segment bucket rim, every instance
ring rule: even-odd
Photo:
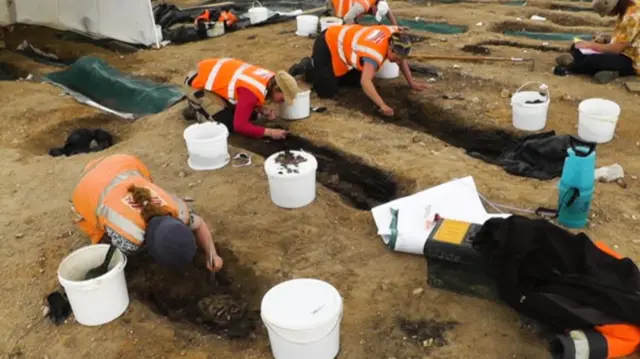
[[[518,95],[530,93],[534,93],[539,94],[539,91],[522,91],[515,93],[511,98],[511,105],[514,106],[519,106],[531,108],[533,107],[537,107],[548,106],[550,102],[550,96],[546,96],[546,100],[542,103],[528,104],[524,102],[514,101],[514,100]]]
[[[339,323],[342,317],[344,309],[344,301],[337,289],[330,284],[328,282],[313,278],[298,278],[282,282],[271,288],[265,294],[262,299],[260,307],[260,315],[265,325],[269,324],[270,326],[281,330],[296,331],[300,332],[302,331],[313,330],[333,322],[334,319]],[[266,315],[265,312],[272,313],[264,310],[265,300],[267,296],[273,289],[286,283],[289,283],[293,281],[302,281],[313,282],[328,286],[331,288],[338,305],[335,308],[335,312],[331,313],[323,320],[314,322],[300,323],[296,323],[299,325],[286,326],[278,325],[273,319],[273,315]]]
[[[223,137],[228,138],[230,134],[229,135],[229,131],[225,125],[220,123],[215,123],[211,121],[206,122],[193,124],[184,129],[183,133],[183,137],[185,141],[193,143],[205,143],[210,141],[219,139]],[[187,131],[196,129],[199,126],[210,124],[215,124],[222,127],[225,130],[218,135],[218,136],[210,138],[204,139],[187,138]]]
[[[619,104],[614,101],[608,99],[602,98],[590,98],[581,101],[578,107],[578,111],[581,112],[585,112],[584,110],[584,106],[585,106],[590,102],[605,102],[614,105],[615,110],[616,113],[609,116],[604,116],[590,115],[588,116],[595,117],[608,117],[619,116],[621,112],[621,108]]]
[[[299,154],[305,157],[309,161],[311,166],[308,171],[296,173],[284,173],[281,175],[276,172],[278,171],[272,171],[272,166],[276,166],[275,159],[278,155],[285,151],[279,151],[271,155],[265,160],[263,165],[265,173],[270,177],[275,177],[281,179],[293,179],[301,177],[306,175],[312,172],[316,172],[318,168],[318,164],[317,160],[313,154],[305,151],[299,150],[290,150],[295,154]]]
[[[109,279],[119,274],[119,272],[123,271],[127,263],[127,257],[120,249],[116,247],[116,251],[120,253],[122,260],[106,273],[98,277],[88,280],[74,280],[63,277],[61,273],[62,267],[70,260],[74,257],[85,251],[92,250],[98,247],[107,248],[111,245],[100,243],[98,244],[91,244],[77,249],[66,256],[60,263],[57,270],[58,277],[60,284],[64,287],[71,285],[72,286],[85,286],[89,284],[96,283],[99,279],[100,281]],[[115,258],[115,256],[111,259]]]

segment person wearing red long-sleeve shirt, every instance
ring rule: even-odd
[[[274,111],[264,106],[267,101],[278,103],[286,102],[291,104],[300,90],[294,78],[285,71],[280,71],[276,73],[248,64],[236,59],[223,58],[221,59],[210,59],[202,61],[198,64],[198,72],[190,73],[186,78],[185,83],[195,89],[208,91],[217,95],[227,101],[225,109],[211,116],[214,120],[224,123],[230,131],[256,138],[269,137],[276,139],[282,139],[286,137],[286,131],[258,126],[251,122],[261,115],[272,121],[276,116]]]

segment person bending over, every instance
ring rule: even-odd
[[[565,54],[556,58],[557,65],[571,73],[588,75],[593,76],[595,81],[602,84],[610,82],[621,76],[628,76],[635,75],[640,69],[640,8],[634,0],[594,0],[592,5],[595,12],[602,16],[618,16],[617,22],[611,40],[599,35],[594,41],[581,41],[574,44],[570,50],[570,54]],[[592,54],[583,54],[581,50],[591,50],[598,53]]]
[[[224,109],[215,114],[211,114],[212,119],[226,125],[230,132],[236,132],[247,136],[256,138],[269,137],[275,139],[282,139],[286,137],[286,131],[279,129],[272,129],[259,126],[252,123],[260,114],[269,120],[273,120],[277,117],[273,110],[264,106],[268,100],[277,103],[292,103],[300,90],[294,78],[285,71],[273,72],[244,62],[240,60],[228,58],[215,58],[201,61],[198,65],[198,70],[189,74],[184,83],[194,89],[206,91],[216,94],[227,102]],[[202,111],[194,101],[190,100],[189,102],[194,111]],[[196,92],[194,97],[204,97],[203,92]]]
[[[148,169],[137,157],[124,154],[117,154],[106,157],[99,158],[87,164],[72,194],[72,210],[78,217],[76,224],[90,239],[93,245],[103,241],[111,243],[126,255],[133,255],[146,250],[158,265],[178,270],[193,262],[198,246],[207,254],[207,268],[211,271],[219,271],[223,265],[223,259],[217,254],[209,228],[203,220],[187,207],[184,201],[154,184]]]
[[[411,43],[409,35],[399,31],[397,27],[380,25],[376,26],[345,25],[330,27],[319,35],[314,43],[311,57],[306,57],[289,69],[289,73],[294,76],[305,75],[306,81],[312,84],[314,89],[320,98],[332,98],[337,94],[340,87],[360,85],[367,96],[378,106],[381,113],[387,116],[393,116],[394,110],[385,103],[378,93],[373,82],[376,73],[386,60],[399,64],[402,73],[411,88],[415,90],[424,90],[426,86],[415,81],[412,76],[406,60],[411,50]]]
[[[374,15],[377,22],[381,24],[383,16],[387,18],[391,24],[397,26],[397,22],[387,2],[383,0],[332,0],[327,2],[329,9],[333,16],[343,19],[345,24],[352,24],[357,23],[357,19],[367,14]]]

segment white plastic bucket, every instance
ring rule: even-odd
[[[107,244],[97,244],[83,247],[68,255],[61,263],[58,269],[58,280],[65,290],[76,320],[80,324],[88,326],[99,326],[115,320],[125,312],[129,304],[129,298],[124,271],[127,261],[126,256],[118,250],[115,251],[106,274],[90,280],[83,280],[88,271],[102,264],[109,247]]]
[[[337,26],[342,25],[343,21],[343,20],[337,17],[324,17],[320,18],[320,26],[321,32],[332,26]]]
[[[276,158],[283,152],[277,152],[268,157],[264,164],[264,168],[268,179],[271,200],[278,207],[291,209],[303,207],[311,203],[315,199],[316,193],[316,174],[318,163],[314,156],[309,153],[301,151],[291,151],[294,156],[300,155],[308,160],[295,166],[283,166],[276,162]]]
[[[252,8],[249,9],[248,12],[251,24],[257,24],[266,21],[268,18],[268,10],[265,6],[264,8],[259,1],[255,0],[253,3]],[[254,6],[257,2],[258,6]]]
[[[285,103],[281,104],[280,115],[283,119],[290,120],[298,120],[307,118],[310,114],[310,98],[311,90],[303,91],[297,94],[293,104],[289,105]]]
[[[398,77],[399,75],[399,66],[395,63],[385,60],[381,68],[377,71],[376,76],[377,78],[386,79],[393,79]]]
[[[229,163],[230,159],[227,140],[229,135],[229,132],[225,125],[217,122],[205,122],[192,125],[186,128],[183,134],[189,155],[188,163],[189,167],[195,170],[213,170],[221,168],[225,166]]]
[[[530,131],[538,131],[543,129],[546,125],[548,110],[550,102],[550,93],[547,85],[537,82],[527,82],[518,89],[511,99],[512,113],[512,122],[514,127],[521,130]],[[520,91],[526,86],[531,84],[540,84],[539,91]],[[538,101],[543,101],[540,103],[525,103],[529,101]],[[544,95],[539,92],[544,91]]]
[[[303,278],[287,281],[279,284],[269,290],[262,299],[261,308],[261,317],[267,329],[273,356],[277,359],[332,359],[337,356],[340,346],[340,327],[343,311],[342,299],[338,291],[328,283],[315,279],[307,279]]]
[[[297,28],[296,35],[301,36],[306,36],[313,35],[317,34],[319,20],[318,16],[310,15],[300,15],[296,17]]]
[[[609,100],[598,98],[583,100],[579,106],[578,136],[583,140],[588,142],[605,143],[613,139],[616,127],[621,111],[620,106],[616,103]]]

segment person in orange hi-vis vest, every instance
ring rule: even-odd
[[[387,116],[393,116],[394,110],[385,103],[378,93],[373,82],[376,73],[387,60],[399,65],[402,73],[411,88],[418,91],[423,90],[426,86],[415,81],[412,76],[406,60],[411,50],[411,41],[409,35],[401,31],[397,26],[380,26],[342,25],[329,27],[316,38],[313,48],[311,57],[306,57],[289,69],[289,73],[293,76],[304,75],[307,82],[311,83],[314,89],[320,98],[331,98],[337,95],[340,87],[347,86],[361,86],[366,95],[378,106],[380,112]]]
[[[199,246],[207,255],[207,268],[211,271],[219,271],[223,264],[222,258],[217,254],[209,228],[203,220],[187,207],[184,201],[154,184],[148,169],[137,157],[125,154],[117,154],[92,160],[86,165],[72,194],[72,210],[78,217],[76,225],[91,238],[92,245],[103,241],[110,242],[126,255],[130,255],[145,251],[160,265],[171,268],[179,269],[192,262]]]
[[[204,111],[207,117],[226,125],[230,132],[235,132],[254,138],[270,137],[274,139],[282,139],[286,137],[286,131],[278,129],[271,129],[255,125],[251,122],[261,115],[272,121],[276,118],[274,110],[265,107],[267,100],[276,103],[292,103],[300,90],[295,79],[285,71],[274,72],[231,58],[215,58],[201,61],[198,65],[198,70],[188,74],[184,83],[194,89],[203,91],[196,92],[194,97],[204,97],[206,93],[215,94],[226,101],[226,108],[214,114],[201,107],[192,99],[188,100],[195,113]]]
[[[383,18],[386,17],[392,25],[398,26],[398,24],[387,2],[383,0],[332,0],[327,2],[330,12],[336,17],[343,19],[344,24],[352,24],[357,23],[358,18],[367,14],[374,15],[377,22],[381,23]]]

